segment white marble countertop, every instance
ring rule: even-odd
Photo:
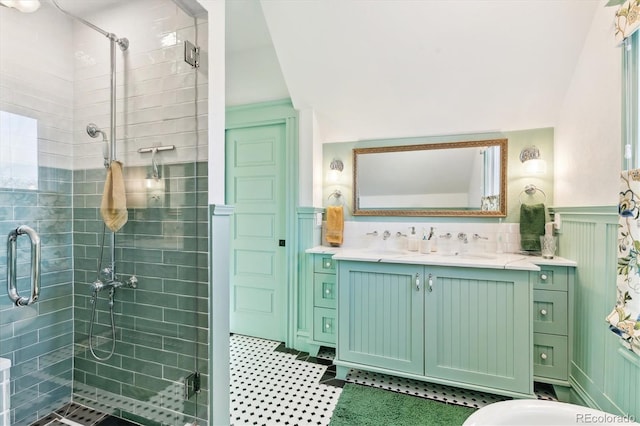
[[[434,253],[425,254],[403,250],[382,251],[374,249],[363,249],[317,246],[306,250],[307,253],[322,254],[331,254],[333,259],[342,260],[404,264],[414,264],[497,269],[522,270],[539,271],[541,266],[568,266],[573,267],[577,266],[576,262],[559,257],[551,259],[546,259],[539,256],[533,256],[516,253],[488,254],[463,254],[449,255]]]

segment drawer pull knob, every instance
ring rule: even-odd
[[[331,294],[331,291],[328,289],[326,289],[325,292],[327,295]]]
[[[542,316],[546,316],[548,312],[546,311],[548,310],[542,309],[541,308],[540,313]]]
[[[328,261],[325,263],[325,267],[328,268],[332,267],[331,266],[331,262],[329,261]]]
[[[331,327],[329,323],[327,323],[326,325],[325,323],[325,328],[328,329],[332,328]]]
[[[548,279],[548,275],[546,274],[541,274],[540,277],[540,279],[544,281]]]
[[[540,356],[540,357],[542,360],[546,360],[548,357],[546,353],[542,353]]]

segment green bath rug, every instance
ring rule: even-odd
[[[343,389],[331,419],[330,426],[378,426],[383,425],[387,426],[456,425],[461,425],[476,409],[434,401],[405,394],[398,393],[368,386],[364,386],[347,383]]]

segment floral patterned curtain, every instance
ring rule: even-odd
[[[640,226],[640,169],[626,171],[621,172],[621,182],[619,212],[618,249],[617,298],[616,305],[606,319],[611,330],[621,337],[622,344],[640,356]]]
[[[615,34],[616,40],[619,44],[634,33],[640,26],[640,0],[609,0],[606,6],[619,6],[615,16]]]

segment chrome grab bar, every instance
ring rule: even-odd
[[[16,306],[24,306],[29,305],[37,301],[40,293],[40,238],[36,232],[30,227],[26,225],[22,225],[17,228],[9,232],[7,243],[7,286],[9,298],[14,302]],[[22,297],[18,294],[17,285],[17,238],[24,234],[28,235],[31,241],[31,294],[29,298]]]

